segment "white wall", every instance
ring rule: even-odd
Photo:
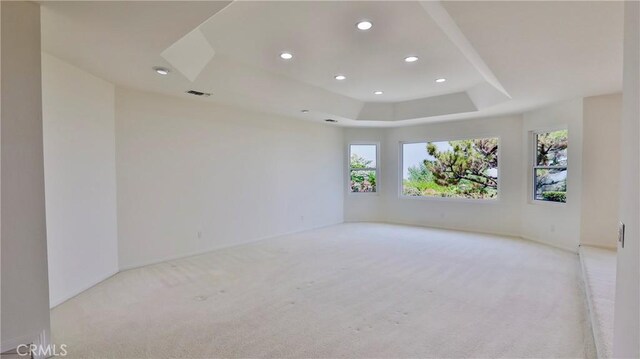
[[[345,221],[381,221],[476,231],[518,236],[574,251],[580,243],[609,247],[615,246],[618,198],[612,195],[618,188],[619,149],[615,146],[619,138],[618,128],[621,114],[621,94],[612,94],[568,101],[517,116],[450,122],[384,129],[347,128],[345,134],[345,155],[348,143],[366,141],[379,142],[382,148],[378,194],[349,194],[345,185]],[[490,136],[500,136],[500,198],[497,202],[432,198],[399,198],[400,160],[399,142],[458,139]],[[532,201],[532,171],[533,143],[531,131],[552,129],[569,128],[568,200],[566,204]],[[585,165],[582,158],[589,158],[589,163]]]
[[[31,2],[4,2],[0,3],[1,13],[1,80],[0,84],[1,100],[1,192],[1,310],[1,338],[0,352],[12,349],[20,344],[31,343],[47,344],[50,326],[48,292],[44,181],[42,135],[40,41],[40,10],[38,4]]]
[[[580,241],[582,190],[582,172],[583,100],[578,99],[561,103],[545,108],[525,113],[523,119],[523,128],[521,139],[523,156],[521,161],[524,168],[522,199],[522,236],[529,239],[576,251]],[[560,203],[537,201],[532,201],[532,174],[533,142],[531,131],[562,128],[568,128],[568,137],[567,203]]]
[[[113,85],[50,55],[43,54],[42,60],[43,124],[45,179],[50,305],[54,306],[90,287],[117,272],[118,268],[117,249],[114,106],[115,89]]]
[[[620,124],[622,113],[622,95],[617,93],[612,95],[598,96],[585,98],[583,110],[582,193],[581,224],[581,244],[615,249],[617,240],[619,175],[620,167]]]
[[[116,88],[116,147],[119,254],[120,268],[128,268],[290,232],[343,222],[343,130],[334,126],[286,119],[208,103]]]
[[[345,194],[345,220],[350,221],[378,221],[459,229],[509,235],[520,235],[521,189],[521,152],[520,135],[523,128],[520,115],[499,118],[479,119],[386,129],[376,131],[353,128],[346,131],[346,143],[361,140],[381,141],[381,175],[378,194]],[[401,160],[400,155],[400,142],[459,139],[487,137],[496,136],[500,138],[499,171],[499,197],[498,201],[479,201],[430,198],[400,198],[399,193]]]
[[[615,358],[640,358],[640,309],[640,147],[639,143],[640,129],[640,2],[630,1],[625,3],[624,70],[623,95],[623,118],[621,124],[621,172],[619,217],[626,225],[626,236],[624,249],[618,246],[616,296],[614,326],[613,353]]]

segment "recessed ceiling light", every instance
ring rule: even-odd
[[[327,122],[332,123],[336,123],[339,121],[332,119],[326,119],[323,121]]]
[[[369,21],[361,21],[356,24],[356,25],[359,30],[367,30],[371,29],[373,24]]]
[[[165,75],[169,74],[170,70],[166,68],[162,67],[153,67],[153,70],[157,73],[161,75]]]
[[[439,78],[434,81],[437,83],[442,83],[446,81],[446,79],[444,78]]]
[[[285,60],[289,60],[293,58],[293,57],[292,53],[288,52],[283,52],[280,54],[280,58]]]
[[[307,113],[310,111],[306,109],[304,109],[300,111],[303,113]]]
[[[374,94],[377,95],[382,95],[383,93],[383,91],[375,91]]]
[[[346,78],[346,76],[344,75],[335,75],[334,78],[339,81],[345,80]]]
[[[405,58],[404,61],[409,63],[413,62],[416,62],[418,59],[418,57],[414,56],[409,56]]]

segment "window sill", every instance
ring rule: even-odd
[[[348,192],[347,195],[350,196],[379,196],[379,192]]]
[[[567,205],[567,202],[546,201],[542,200],[531,200],[532,199],[528,200],[528,205],[550,206],[556,206],[563,207]]]
[[[445,197],[427,196],[413,196],[399,195],[398,198],[402,200],[432,201],[441,202],[462,203],[485,204],[492,205],[501,203],[500,197],[495,198],[491,199],[480,199],[458,198]]]

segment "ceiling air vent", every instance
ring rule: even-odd
[[[190,90],[185,93],[197,96],[202,96],[207,97],[211,96],[211,93],[207,93],[199,91],[194,90]]]

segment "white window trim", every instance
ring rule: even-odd
[[[380,189],[380,147],[381,149],[380,142],[372,141],[352,141],[347,144],[346,153],[347,153],[346,168],[346,191],[348,195],[359,196],[375,196],[379,195]],[[375,192],[351,192],[351,168],[350,164],[351,152],[351,145],[372,145],[376,146],[376,168],[365,168],[360,170],[375,170],[376,176],[376,181]]]
[[[540,167],[536,166],[537,162],[537,134],[552,132],[563,130],[568,130],[568,125],[561,125],[559,126],[553,126],[529,131],[529,140],[530,162],[528,168],[528,181],[529,185],[528,204],[548,206],[566,206],[569,201],[569,190],[570,186],[568,186],[569,180],[569,161],[568,149],[567,152],[567,166],[550,166],[554,168],[565,168],[567,172],[567,189],[566,202],[561,202],[541,200],[535,198],[535,188],[536,178],[535,169]]]
[[[398,162],[399,166],[398,171],[398,198],[406,200],[431,201],[439,201],[484,204],[497,204],[501,202],[501,198],[502,158],[501,154],[502,150],[502,141],[500,135],[484,134],[482,135],[472,135],[456,137],[449,137],[446,139],[442,139],[439,137],[435,137],[409,141],[399,141],[399,157]],[[498,138],[498,177],[497,181],[498,185],[498,192],[496,197],[491,199],[474,199],[449,197],[427,196],[408,196],[403,194],[403,145],[408,144],[435,142],[442,142],[463,140],[476,139],[480,139],[481,138]]]

